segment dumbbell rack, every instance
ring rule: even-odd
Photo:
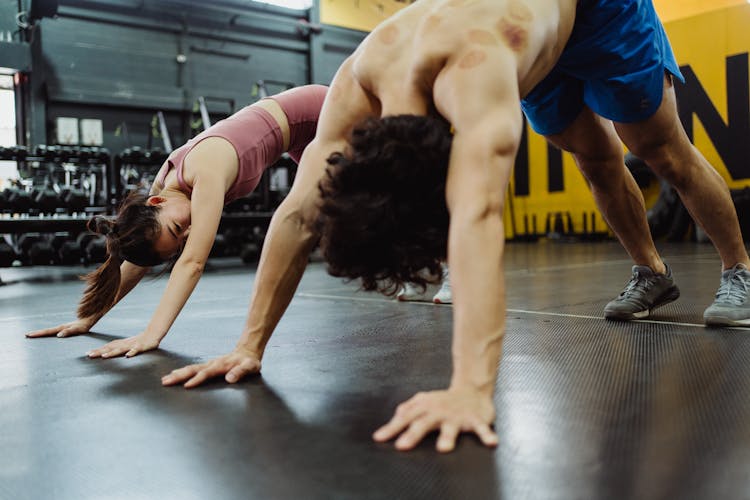
[[[162,164],[166,161],[168,154],[157,148],[149,150],[145,150],[138,147],[132,147],[124,150],[113,157],[113,167],[110,173],[109,184],[110,204],[114,210],[124,198],[129,191],[140,189],[148,189]]]
[[[96,148],[83,148],[85,155],[78,155],[79,148],[52,146],[38,146],[30,152],[20,146],[12,148],[0,148],[0,159],[18,161],[20,175],[31,185],[30,177],[39,179],[45,168],[53,168],[56,177],[64,175],[63,186],[71,186],[71,177],[80,174],[80,169],[96,171],[96,185],[85,207],[73,210],[63,209],[44,211],[37,209],[16,209],[0,206],[0,268],[8,265],[8,255],[2,255],[4,244],[6,250],[11,247],[16,260],[33,265],[34,258],[21,253],[20,243],[26,250],[36,243],[35,256],[39,255],[41,246],[54,247],[55,254],[54,263],[65,264],[67,260],[57,254],[64,245],[69,249],[74,243],[82,245],[83,263],[99,261],[88,255],[86,248],[90,242],[97,255],[102,256],[103,239],[93,240],[94,235],[87,232],[86,224],[94,214],[114,214],[126,191],[149,183],[168,156],[160,150],[145,150],[130,148],[111,158],[108,151]],[[249,196],[227,207],[222,217],[212,256],[240,255],[245,263],[257,260],[269,224],[276,207],[285,196],[296,169],[296,164],[288,158],[282,158],[277,164],[266,170],[257,189]],[[277,187],[271,177],[275,169],[286,169],[287,186]],[[135,183],[127,182],[123,173],[128,169],[136,170],[140,178]],[[3,235],[14,235],[5,242]],[[40,264],[49,263],[42,256]],[[24,192],[28,195],[28,184]]]
[[[102,148],[51,146],[38,146],[31,151],[21,146],[0,149],[0,159],[17,162],[22,184],[34,184],[34,179],[54,180],[55,191],[50,184],[36,191],[19,188],[8,189],[5,194],[18,198],[17,206],[7,200],[0,208],[0,244],[0,265],[7,266],[11,262],[19,259],[28,263],[71,263],[70,259],[61,257],[56,253],[63,247],[65,238],[72,241],[74,235],[86,233],[86,225],[92,214],[107,213],[110,160],[109,152]],[[10,246],[1,235],[10,235]],[[66,246],[66,256],[70,255],[71,244]],[[62,190],[56,181],[64,178]],[[85,192],[81,187],[85,184],[89,187]],[[75,174],[77,187],[72,181]],[[83,262],[90,260],[85,256]]]

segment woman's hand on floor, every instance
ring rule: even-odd
[[[60,338],[74,336],[88,333],[96,321],[90,318],[86,318],[82,319],[78,319],[74,321],[45,329],[38,330],[26,333],[26,338],[37,338],[53,336]]]
[[[260,357],[253,353],[240,350],[236,350],[206,363],[190,365],[173,371],[162,378],[162,385],[169,386],[184,383],[184,388],[192,388],[204,383],[207,379],[223,376],[228,383],[236,383],[247,375],[259,373],[261,368]]]

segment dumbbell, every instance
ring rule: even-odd
[[[106,246],[106,237],[92,233],[87,232],[79,234],[76,240],[80,249],[82,250],[84,258],[88,263],[100,263],[105,261],[107,257]]]
[[[52,189],[47,187],[45,188],[36,187],[32,189],[31,196],[33,202],[33,206],[43,213],[53,213],[61,204],[61,200],[59,194]]]
[[[101,163],[108,163],[110,158],[110,152],[107,148],[99,147],[94,151],[94,148],[92,148],[92,152],[97,160]]]
[[[28,264],[35,265],[48,265],[52,263],[54,259],[54,251],[51,245],[46,241],[37,233],[27,233],[20,236],[17,242],[17,245],[22,257]]]
[[[62,189],[61,194],[63,205],[68,211],[77,212],[84,210],[89,204],[89,199],[84,190],[76,188],[66,187]]]
[[[60,161],[64,163],[69,161],[69,159],[78,156],[78,149],[70,146],[60,146],[59,149],[59,153],[58,157]]]
[[[55,259],[55,253],[50,243],[43,240],[41,240],[33,244],[32,244],[28,252],[28,260],[31,265],[49,265],[54,263]]]
[[[0,239],[0,267],[11,267],[14,261],[18,259],[18,256],[12,246],[11,246],[6,242]]]
[[[45,156],[44,156],[47,161],[53,161],[61,158],[63,150],[63,146],[53,145],[47,145]]]
[[[0,147],[0,160],[16,160],[21,161],[25,160],[27,153],[27,149],[23,146],[17,145],[10,147]]]
[[[28,252],[33,244],[41,241],[41,236],[37,233],[27,233],[19,236],[16,242],[17,247],[22,256],[27,256]]]
[[[80,264],[83,258],[83,253],[78,243],[65,233],[59,233],[54,235],[50,242],[54,250],[57,262],[64,265],[76,265]]]
[[[166,159],[168,158],[168,154],[160,148],[157,147],[150,150],[146,151],[145,155],[145,159],[150,163],[155,164],[163,164]]]
[[[137,164],[141,162],[144,157],[144,153],[142,149],[137,146],[133,146],[135,147],[125,149],[121,154],[121,157],[124,163],[133,163]]]
[[[36,146],[34,150],[34,154],[35,156],[43,158],[48,161],[52,161],[60,156],[61,147],[54,145],[46,145],[42,144]]]
[[[6,202],[6,206],[16,213],[21,213],[28,212],[31,207],[32,207],[33,203],[30,193],[22,189],[13,187],[5,189]]]
[[[22,161],[26,159],[28,152],[25,146],[17,145],[10,148],[12,152],[14,158],[18,161]]]
[[[86,162],[93,157],[93,152],[91,148],[89,147],[80,147],[77,152],[77,155],[79,162],[84,163]]]

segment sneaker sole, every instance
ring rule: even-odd
[[[730,318],[718,316],[712,316],[708,317],[704,317],[704,322],[706,326],[713,327],[719,327],[742,326],[750,326],[750,319],[734,320]]]
[[[626,313],[615,311],[608,312],[605,310],[604,315],[605,319],[617,321],[628,321],[632,320],[643,319],[649,316],[651,312],[658,308],[670,303],[674,301],[680,297],[680,293],[679,289],[675,287],[675,288],[668,290],[666,294],[663,296],[649,309],[632,313]]]

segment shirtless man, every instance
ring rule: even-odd
[[[163,384],[193,387],[222,374],[230,384],[260,370],[264,348],[294,293],[319,234],[314,223],[324,211],[322,231],[331,258],[345,242],[326,237],[338,210],[331,195],[343,181],[341,164],[403,147],[406,155],[411,141],[437,130],[433,143],[439,148],[447,142],[440,138],[440,116],[450,123],[453,133],[445,191],[450,218],[447,251],[454,291],[453,374],[448,389],[418,394],[398,407],[394,417],[373,435],[378,442],[396,438],[396,449],[412,449],[431,431],[438,431],[437,450],[451,451],[460,432],[475,432],[486,446],[494,446],[498,439],[491,427],[495,417],[493,395],[504,332],[505,306],[503,274],[503,209],[506,188],[523,129],[520,99],[531,124],[553,142],[571,153],[591,186],[602,213],[635,262],[633,279],[621,296],[607,306],[605,315],[619,320],[640,317],[679,294],[650,237],[641,193],[624,166],[621,142],[677,188],[688,210],[716,244],[725,270],[717,299],[705,316],[743,322],[750,316],[741,285],[750,283],[749,263],[726,185],[685,136],[677,117],[671,77],[681,77],[663,30],[649,0],[420,0],[378,26],[339,68],[322,109],[317,135],[304,154],[293,190],[275,214],[263,250],[245,329],[235,351],[207,363],[181,368],[164,377]],[[369,136],[399,122],[388,147],[366,151]],[[366,281],[371,285],[380,277],[398,284],[408,273],[398,269],[394,275],[369,274]],[[374,176],[359,193],[365,197],[379,184]],[[438,247],[433,250],[435,262],[444,256]],[[432,118],[432,127],[412,134]],[[403,137],[401,146],[393,146],[400,132]]]

